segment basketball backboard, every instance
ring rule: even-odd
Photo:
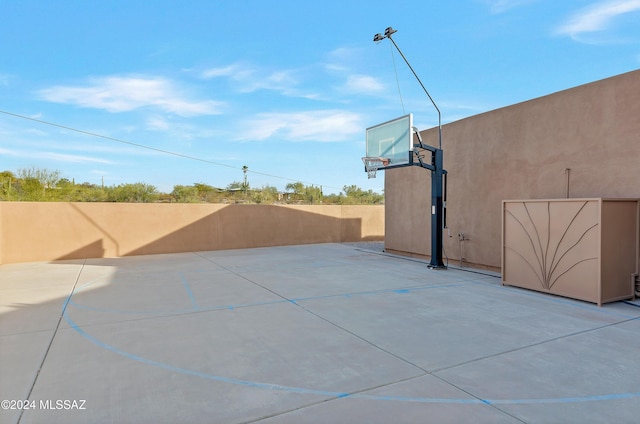
[[[408,165],[411,164],[413,145],[413,120],[412,113],[371,127],[366,129],[366,157],[375,157],[388,159],[388,163],[378,169],[383,169],[388,166]]]

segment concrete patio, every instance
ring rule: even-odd
[[[499,275],[461,269],[429,270],[424,262],[381,253],[378,245],[324,244],[2,265],[0,271],[0,423],[420,423],[638,423],[640,414],[640,303],[618,302],[601,306],[500,285]]]

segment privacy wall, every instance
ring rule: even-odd
[[[318,243],[384,240],[384,206],[307,206],[187,204],[66,203],[0,202],[0,264],[20,262],[127,256],[138,255]]]
[[[640,198],[640,70],[628,73],[443,125],[444,168],[448,171],[447,224],[444,239],[445,255],[455,264],[479,266],[499,270],[501,262],[501,201],[512,199],[544,199],[594,197],[605,198]],[[385,171],[385,188],[386,224],[385,247],[387,251],[418,256],[428,256],[430,252],[430,172],[414,167]],[[420,132],[426,144],[437,146],[437,128]]]

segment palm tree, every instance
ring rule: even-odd
[[[248,189],[247,174],[248,170],[248,166],[244,165],[242,168],[242,169],[244,176],[243,183],[243,187],[242,187],[245,193],[246,193]]]

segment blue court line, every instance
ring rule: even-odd
[[[362,399],[367,399],[381,401],[397,401],[423,403],[474,404],[501,405],[526,405],[543,404],[566,403],[576,403],[600,401],[606,401],[635,398],[640,396],[640,392],[627,393],[578,397],[552,398],[528,399],[462,399],[440,398],[407,397],[395,396],[384,396],[361,394],[350,395],[350,397]]]
[[[406,294],[419,291],[432,289],[465,286],[470,284],[491,287],[528,297],[534,297],[541,301],[561,304],[576,308],[584,309],[589,311],[626,319],[636,319],[640,317],[609,310],[601,307],[555,296],[538,296],[542,294],[511,286],[496,285],[471,279],[460,282],[428,285],[407,288],[387,289],[313,296],[294,298],[286,300],[282,299],[270,301],[239,304],[217,305],[207,307],[199,306],[184,276],[180,272],[180,278],[191,301],[192,308],[183,308],[171,310],[153,310],[149,311],[131,310],[125,310],[113,308],[100,308],[76,303],[71,297],[69,304],[79,308],[101,313],[112,313],[134,315],[148,315],[179,314],[197,311],[201,312],[223,310],[231,310],[248,307],[264,306],[285,303],[295,304],[299,302],[337,298],[350,298],[360,296],[365,296],[385,294]],[[74,294],[96,283],[104,277],[99,277],[84,284],[75,290]],[[509,290],[514,288],[519,290]]]
[[[185,276],[183,272],[180,272],[179,274],[181,281],[188,296],[191,302],[194,311],[195,310],[201,310],[191,289]]]
[[[102,348],[132,360],[178,373],[226,383],[264,389],[283,391],[293,393],[321,395],[338,398],[348,396],[347,393],[309,389],[297,387],[285,386],[275,384],[255,382],[238,379],[219,376],[179,367],[142,357],[122,350],[116,347],[110,345],[94,337],[78,326],[65,312],[64,317],[68,324],[78,333],[84,338]]]
[[[171,310],[152,310],[148,311],[132,310],[128,310],[113,308],[103,308],[95,307],[78,303],[72,299],[68,302],[75,307],[95,312],[124,314],[135,315],[150,315],[177,314],[197,311],[201,312],[221,310],[232,310],[240,308],[262,306],[284,303],[296,304],[299,302],[337,298],[350,298],[360,296],[367,296],[387,294],[406,294],[419,291],[441,288],[456,287],[467,285],[469,282],[447,283],[406,288],[392,289],[385,289],[359,292],[343,293],[293,298],[291,299],[281,299],[270,301],[238,304],[218,305],[206,307],[198,305],[194,295],[185,279],[181,276],[181,281],[191,301],[192,308],[183,308]],[[84,284],[76,293],[85,288]]]
[[[106,343],[89,334],[69,318],[66,307],[63,311],[63,315],[69,326],[84,338],[102,348],[132,360],[178,373],[235,385],[300,394],[309,394],[335,398],[349,398],[378,401],[391,401],[435,404],[500,405],[507,405],[569,403],[574,403],[628,399],[640,397],[640,392],[635,392],[577,397],[526,399],[431,398],[422,397],[386,396],[361,393],[348,393],[313,389],[244,380],[204,373],[197,371],[179,367],[142,357],[122,350]],[[341,294],[317,296],[248,304],[218,306],[211,308],[199,308],[192,292],[185,277],[180,273],[181,280],[194,308],[198,310],[232,310],[240,307],[268,305],[289,302],[295,304],[302,301],[332,298],[384,294],[404,294],[427,289],[468,285],[468,283],[486,285],[472,280],[462,283],[446,283],[438,285],[429,285],[403,289],[389,289]],[[67,298],[65,305],[72,305],[79,308],[102,312],[126,313],[122,311],[101,309],[75,303],[72,296],[85,288],[97,283],[102,277],[90,281],[73,291]],[[599,308],[578,304],[562,299],[544,299],[546,300],[583,308],[597,312],[606,312]],[[158,314],[163,312],[149,312],[131,311],[127,313],[143,314]],[[185,309],[172,312],[193,312],[195,309]],[[524,293],[533,297],[536,293]],[[612,315],[627,316],[618,313]]]
[[[333,398],[348,398],[378,401],[389,401],[434,404],[501,405],[542,404],[559,403],[575,403],[599,401],[605,401],[634,398],[640,396],[640,392],[574,397],[530,399],[488,399],[466,398],[437,398],[375,395],[362,393],[352,393],[312,389],[307,388],[252,381],[220,376],[201,372],[168,364],[139,356],[122,350],[106,343],[94,337],[78,326],[68,315],[66,311],[62,314],[70,327],[87,340],[104,349],[129,359],[142,363],[185,375],[189,375],[201,378],[225,383],[261,389],[280,391],[291,393],[316,395]]]
[[[286,300],[279,300],[242,304],[235,304],[209,307],[187,308],[168,310],[151,310],[147,311],[118,309],[110,308],[100,308],[77,303],[72,300],[68,303],[77,308],[100,313],[109,313],[131,315],[172,315],[193,312],[202,312],[222,310],[233,310],[237,308],[260,306],[263,306],[289,302]]]
[[[508,400],[487,400],[486,402],[490,404],[497,405],[534,404],[572,403],[576,403],[600,401],[606,401],[635,398],[640,396],[640,392],[631,392],[629,393],[625,393],[602,395],[598,395],[579,397],[552,398],[540,399],[530,399]]]
[[[297,302],[337,298],[349,298],[361,296],[366,296],[386,294],[405,294],[418,291],[434,289],[446,287],[455,287],[467,285],[466,283],[443,283],[443,284],[419,286],[410,288],[388,289],[371,290],[371,291],[354,292],[324,295],[294,298],[290,300]]]

